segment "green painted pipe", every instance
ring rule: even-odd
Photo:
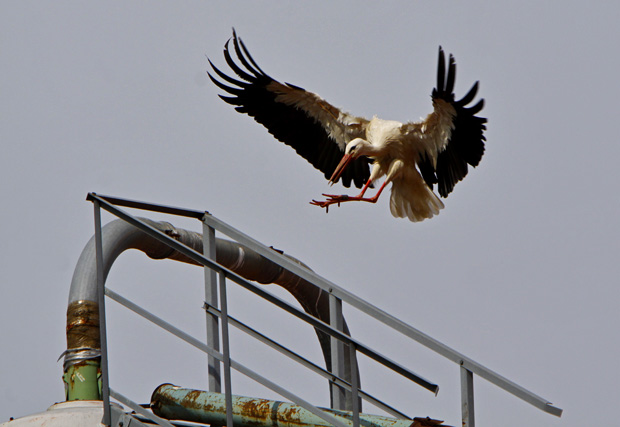
[[[94,360],[88,360],[75,365],[69,366],[63,376],[63,380],[65,384],[66,401],[81,400],[101,400],[101,380],[100,382],[101,372],[99,362]]]
[[[156,415],[167,419],[189,421],[206,424],[226,426],[226,409],[225,394],[183,388],[168,384],[161,384],[154,392],[151,398],[151,409]],[[326,427],[332,425],[298,405],[290,403],[249,397],[232,396],[233,425],[237,427],[308,427],[313,426]],[[408,419],[399,419],[374,415],[360,414],[360,426],[369,427],[408,427],[428,425],[438,425],[442,422],[424,418]],[[337,411],[319,408],[323,411],[335,416],[344,424],[352,426],[352,413],[347,411]]]

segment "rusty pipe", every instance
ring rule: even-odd
[[[150,406],[154,414],[165,419],[189,421],[203,424],[220,425],[226,425],[226,403],[224,394],[178,387],[171,384],[161,384],[152,394]],[[233,426],[238,427],[325,427],[332,426],[328,422],[300,406],[291,403],[257,398],[238,396],[232,395],[232,410]],[[438,426],[443,422],[426,418],[402,419],[366,414],[360,414],[360,425],[367,427],[417,427],[434,425]],[[353,426],[352,413],[347,411],[340,411],[318,408],[327,414],[334,416],[345,425]]]

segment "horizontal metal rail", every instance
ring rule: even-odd
[[[351,384],[341,378],[336,376],[328,371],[273,340],[242,322],[229,315],[228,320],[229,324],[267,345],[319,375],[352,392]],[[377,407],[396,417],[404,419],[410,419],[412,418],[360,389],[358,392],[363,399],[371,403]],[[219,317],[221,316],[220,310],[205,303],[205,310],[209,313]]]
[[[95,200],[104,200],[113,205],[127,207],[179,216],[194,218],[201,220],[205,213],[204,211],[200,211],[176,207],[149,203],[110,196],[102,195],[93,192],[89,192],[87,196],[86,200],[91,202]]]
[[[179,338],[198,349],[221,361],[225,360],[223,354],[209,347],[203,342],[195,338],[153,314],[108,288],[105,288],[105,294],[112,299],[125,307]],[[287,390],[241,364],[231,359],[230,360],[230,367],[295,403],[329,423],[337,427],[349,427],[328,413],[321,411],[313,405],[295,394]],[[118,400],[117,397],[111,394],[111,396]]]
[[[228,279],[277,306],[314,327],[340,340],[346,344],[354,344],[358,351],[404,377],[437,394],[439,387],[435,384],[377,352],[355,339],[333,328],[329,325],[297,308],[245,279],[237,274],[167,235],[112,205],[105,200],[93,194],[91,197],[95,200],[99,201],[101,208],[115,215],[140,229],[152,237],[165,243],[197,263],[212,269],[218,273],[223,274]]]
[[[284,268],[324,290],[333,294],[347,303],[404,335],[410,338],[515,396],[536,407],[546,412],[559,417],[562,413],[562,409],[552,405],[552,403],[475,361],[375,306],[371,304],[302,266],[293,262],[247,235],[235,229],[207,212],[160,205],[89,193],[87,200],[99,200],[103,208],[113,213],[105,206],[115,205],[201,219],[204,223],[253,250],[268,259],[279,264]]]

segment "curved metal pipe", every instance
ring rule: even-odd
[[[73,384],[67,371],[73,366],[91,361],[100,357],[100,348],[95,239],[93,235],[82,252],[75,268],[71,284],[67,314],[67,350],[64,354],[65,380],[70,388]],[[216,238],[216,261],[220,264],[249,280],[265,284],[277,284],[291,293],[306,312],[327,323],[330,323],[329,296],[319,288],[244,246],[235,242]],[[105,281],[113,263],[122,252],[129,249],[137,249],[154,259],[170,259],[197,265],[194,261],[122,220],[118,218],[102,227],[103,275]],[[159,222],[141,218],[147,224],[201,253],[203,252],[203,234],[178,228],[167,222]],[[331,370],[330,336],[320,331],[316,330],[327,368]],[[350,369],[345,367],[344,380],[351,382]],[[349,359],[348,347],[345,347],[344,361],[347,366]],[[344,322],[344,332],[349,335],[349,329]],[[302,265],[300,261],[292,257],[284,255]],[[351,405],[349,397],[347,401],[347,408]]]

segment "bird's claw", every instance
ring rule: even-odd
[[[328,211],[328,207],[333,204],[337,204],[339,207],[341,202],[348,201],[350,196],[346,195],[338,195],[326,194],[322,193],[323,196],[327,197],[327,200],[321,201],[315,200],[313,199],[310,204],[321,207],[326,209],[326,214]]]

